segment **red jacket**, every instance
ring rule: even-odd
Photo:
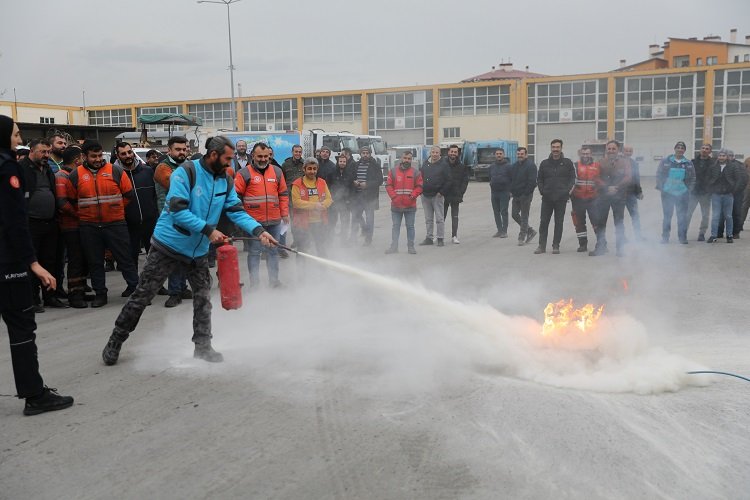
[[[293,205],[293,215],[292,222],[293,226],[303,229],[308,229],[310,222],[310,210],[304,208],[304,202],[309,201],[310,192],[303,182],[305,177],[300,177],[293,182],[292,187],[296,186],[301,202],[299,207],[297,206],[298,200],[295,198]],[[328,189],[327,184],[322,177],[317,177],[316,182],[315,191],[318,197],[318,202],[323,203],[326,209],[319,212],[320,216],[320,221],[324,224],[328,224],[328,214],[327,207],[331,205],[333,200],[330,200],[330,193]]]
[[[69,179],[71,187],[70,198],[77,200],[79,222],[85,224],[105,224],[125,221],[125,207],[133,196],[132,184],[128,176],[123,174],[123,169],[108,163],[97,170],[91,170],[85,166],[79,166],[69,174]]]
[[[391,199],[391,209],[394,211],[407,211],[416,210],[416,200],[422,194],[423,180],[421,172],[416,172],[412,166],[405,170],[398,165],[389,172],[387,179],[386,189],[387,193]]]
[[[289,213],[289,195],[286,182],[280,168],[270,164],[262,173],[249,164],[238,171],[234,178],[235,189],[242,201],[245,211],[258,222],[265,225],[272,225],[280,223],[282,217],[287,217]]]
[[[593,162],[587,165],[578,162],[575,164],[576,170],[576,177],[575,184],[572,196],[578,199],[582,199],[587,200],[596,198],[597,194],[597,187],[600,181],[600,176],[601,168],[599,162]]]

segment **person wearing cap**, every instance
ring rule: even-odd
[[[671,230],[671,221],[675,211],[677,218],[677,233],[680,243],[688,244],[687,235],[689,193],[694,190],[696,179],[695,170],[693,164],[684,154],[687,148],[683,141],[678,141],[674,148],[674,154],[669,155],[661,161],[657,169],[657,180],[656,189],[660,191],[663,211],[662,238],[661,242],[665,244],[669,242]]]
[[[25,175],[16,160],[16,149],[22,141],[18,127],[10,117],[0,114],[0,235],[0,316],[8,328],[11,357],[17,397],[25,400],[24,415],[34,415],[49,411],[65,409],[73,405],[73,397],[58,395],[55,390],[46,387],[40,374],[35,333],[36,325],[31,291],[32,285],[31,275],[35,275],[45,289],[54,290],[57,286],[55,278],[38,263],[32,243],[25,200]]]
[[[741,181],[739,167],[729,159],[729,150],[721,149],[718,154],[716,162],[710,168],[707,179],[707,185],[711,195],[712,208],[711,235],[706,243],[713,243],[719,238],[721,233],[720,222],[725,222],[726,238],[727,243],[733,243],[733,213],[734,195]]]

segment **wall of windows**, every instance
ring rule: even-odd
[[[245,129],[251,131],[267,131],[269,125],[273,126],[274,130],[293,130],[297,129],[298,112],[296,99],[285,99],[281,100],[257,101],[246,102],[243,104]]]
[[[743,70],[716,70],[714,77],[714,99],[712,133],[712,142],[714,149],[720,148],[726,139],[725,130],[727,117],[734,115],[750,114],[750,69]]]
[[[132,113],[130,108],[124,108],[122,109],[100,110],[92,110],[88,111],[88,119],[89,125],[104,126],[121,126],[132,127]]]
[[[188,114],[195,116],[203,120],[203,125],[209,127],[232,130],[234,126],[232,122],[232,102],[224,102],[222,103],[196,104],[188,104]]]
[[[368,94],[369,124],[370,134],[377,135],[379,130],[403,130],[424,129],[424,144],[433,144],[433,93],[430,89],[425,91],[401,92],[374,94]]]
[[[353,122],[361,120],[362,116],[361,101],[361,95],[340,95],[338,96],[312,97],[303,99],[304,113],[304,122]]]
[[[440,90],[440,116],[467,116],[510,113],[510,85],[496,85],[494,86],[447,89]]]

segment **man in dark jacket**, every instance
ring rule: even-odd
[[[733,151],[728,149],[728,159],[734,166],[738,176],[738,183],[733,195],[733,238],[740,239],[740,234],[743,230],[744,219],[742,218],[745,192],[750,179],[743,163],[736,159]]]
[[[124,142],[116,144],[117,159],[113,165],[121,167],[126,175],[130,178],[133,188],[133,199],[125,208],[125,215],[130,241],[130,249],[136,269],[138,269],[138,258],[142,245],[147,253],[150,247],[150,242],[159,213],[157,206],[156,193],[153,169],[139,160],[134,153],[129,143]]]
[[[498,148],[495,152],[495,162],[489,166],[489,182],[491,190],[491,202],[496,228],[496,232],[492,237],[507,238],[507,229],[509,221],[508,216],[508,206],[511,194],[510,190],[512,181],[511,171],[513,167],[505,156],[505,152],[503,148]]]
[[[3,236],[0,240],[0,316],[7,326],[10,344],[10,350],[17,397],[26,399],[24,415],[32,415],[70,407],[73,403],[73,397],[59,395],[52,389],[46,387],[40,374],[35,335],[36,326],[33,307],[31,274],[35,275],[44,288],[55,289],[56,279],[38,263],[29,230],[27,210],[24,202],[27,189],[25,179],[27,175],[15,160],[15,153],[22,140],[17,126],[10,117],[0,115],[0,232]]]
[[[284,175],[287,186],[291,186],[296,179],[303,177],[304,173],[303,160],[303,149],[301,145],[297,144],[292,146],[292,157],[286,158],[282,164],[281,168]],[[281,245],[286,246],[287,242],[286,236],[289,231],[287,231],[280,235],[279,241]],[[285,259],[289,257],[288,252],[282,248],[278,248],[278,256]],[[292,207],[290,202],[290,214]]]
[[[712,156],[712,145],[709,143],[704,143],[701,147],[700,153],[695,158],[693,162],[696,178],[695,186],[689,195],[688,210],[688,227],[696,207],[700,204],[701,214],[701,219],[699,229],[698,241],[705,241],[705,233],[708,228],[711,205],[711,194],[708,190],[707,183],[707,177],[710,169],[715,160]]]
[[[519,224],[520,228],[518,239],[518,246],[531,242],[537,233],[528,223],[530,208],[533,197],[533,193],[536,188],[537,171],[537,167],[533,161],[528,158],[527,148],[520,146],[517,150],[517,161],[513,165],[511,169],[511,185],[510,189],[512,198],[511,211],[511,215],[514,221]]]
[[[623,155],[630,164],[632,180],[626,198],[626,208],[630,216],[633,227],[634,238],[638,241],[643,241],[638,206],[638,202],[643,199],[643,193],[640,178],[640,168],[639,164],[633,157],[633,147],[629,145],[624,145],[622,149]]]
[[[329,238],[333,237],[336,226],[340,220],[339,236],[343,245],[348,241],[351,215],[351,209],[350,205],[353,192],[353,170],[347,166],[347,159],[343,154],[337,157],[338,164],[330,178],[326,179],[333,203],[329,209],[329,221],[328,225],[329,233]]]
[[[602,255],[606,252],[607,245],[606,236],[606,227],[610,209],[612,210],[616,235],[616,253],[618,257],[623,256],[625,239],[624,228],[624,215],[626,199],[632,186],[632,173],[630,161],[620,154],[618,141],[611,140],[606,145],[606,153],[600,164],[600,174],[597,187],[598,194],[596,201],[597,220],[595,226],[595,231],[597,239],[595,250],[589,252],[590,257]]]
[[[712,208],[711,235],[707,242],[712,243],[717,240],[720,219],[724,219],[727,239],[727,243],[733,243],[733,219],[732,215],[734,198],[733,194],[740,182],[740,174],[735,163],[729,160],[728,150],[722,149],[718,154],[716,162],[712,165],[707,176],[707,188],[711,192]]]
[[[317,175],[317,177],[324,179],[330,188],[330,181],[336,170],[336,164],[330,160],[331,150],[327,146],[323,146],[320,151],[320,158],[318,158],[319,164],[319,169]]]
[[[455,245],[460,243],[457,234],[459,222],[459,204],[463,202],[463,197],[468,187],[469,175],[469,168],[462,163],[459,159],[459,147],[456,145],[450,145],[448,149],[447,158],[447,164],[449,168],[451,179],[451,185],[450,190],[446,193],[444,203],[444,221],[447,216],[448,210],[450,207],[452,219],[451,218],[452,241]]]
[[[379,208],[379,189],[383,181],[382,172],[378,163],[371,155],[369,146],[363,146],[360,151],[360,160],[354,164],[352,171],[352,179],[353,194],[351,203],[352,211],[351,231],[350,238],[354,243],[357,232],[360,228],[364,236],[364,246],[371,246],[374,229],[374,211]]]
[[[451,191],[452,187],[451,173],[446,162],[442,160],[440,148],[432,145],[429,157],[422,167],[423,185],[422,203],[425,214],[426,232],[426,238],[419,245],[433,245],[433,231],[436,227],[437,246],[444,247],[444,209],[445,195]]]
[[[54,270],[56,266],[57,249],[59,229],[56,217],[56,188],[54,174],[48,165],[50,150],[50,143],[45,139],[36,139],[30,142],[30,155],[21,161],[20,165],[25,176],[26,202],[26,207],[28,211],[28,225],[36,255],[41,266],[46,269]],[[52,290],[42,288],[38,279],[33,278],[33,294],[35,313],[45,312],[40,295],[40,289],[45,307],[64,308],[68,306],[53,294]]]
[[[539,235],[539,245],[534,253],[539,254],[546,252],[546,248],[549,223],[554,212],[553,254],[560,254],[559,246],[561,241],[566,207],[571,191],[575,184],[575,168],[571,160],[564,157],[562,152],[563,140],[554,138],[551,142],[551,153],[548,158],[542,161],[539,167],[537,183],[542,199]]]

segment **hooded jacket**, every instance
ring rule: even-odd
[[[556,160],[551,155],[546,159],[541,162],[537,177],[537,184],[541,195],[551,201],[567,201],[572,188],[575,184],[575,168],[571,160],[565,157],[561,153],[560,158]]]
[[[158,214],[156,191],[154,177],[154,170],[137,158],[135,158],[135,167],[131,170],[126,169],[119,160],[115,161],[114,165],[119,166],[130,179],[133,189],[133,197],[132,202],[127,205],[125,209],[125,214],[126,222],[131,225],[135,225],[140,224],[144,221],[156,221]]]
[[[16,281],[29,279],[29,265],[37,261],[28,226],[28,219],[25,201],[25,175],[15,158],[15,152],[5,147],[0,147],[0,281]]]
[[[695,169],[691,161],[686,156],[678,159],[672,154],[663,159],[660,163],[657,169],[657,183],[656,188],[664,193],[676,196],[681,196],[693,191],[696,181]]]
[[[532,195],[537,185],[537,167],[533,161],[527,157],[524,161],[520,160],[513,164],[511,170],[511,181],[510,190],[513,197],[520,197]]]

